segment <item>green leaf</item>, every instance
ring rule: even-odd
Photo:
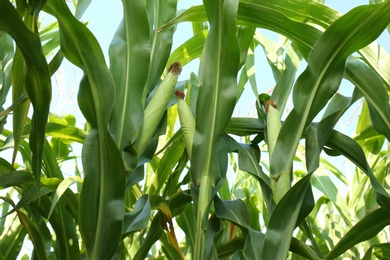
[[[123,224],[123,236],[127,236],[131,233],[137,231],[147,228],[148,223],[151,212],[151,208],[149,199],[147,195],[142,195],[137,201],[134,207],[133,211],[129,212],[130,213],[125,213]]]
[[[54,195],[51,206],[50,207],[49,214],[47,217],[47,219],[49,219],[52,213],[54,208],[58,202],[61,197],[64,193],[69,187],[71,185],[75,182],[77,182],[82,183],[82,179],[78,176],[73,176],[61,181],[61,182],[58,186]]]
[[[79,219],[80,231],[86,246],[87,256],[92,259],[106,259],[112,257],[120,244],[124,211],[125,171],[121,154],[112,138],[108,132],[108,125],[114,102],[115,83],[106,65],[102,51],[96,39],[88,29],[73,16],[64,2],[49,0],[46,4],[46,11],[54,15],[58,19],[61,39],[61,48],[67,59],[84,70],[85,75],[81,81],[78,96],[79,106],[83,114],[91,125],[92,130],[84,142],[82,157],[85,178],[80,196]],[[107,239],[111,243],[106,243]]]
[[[193,60],[200,57],[201,56],[205,41],[207,37],[208,33],[209,32],[205,30],[196,34],[181,45],[174,50],[171,54],[167,63],[167,64],[171,64],[174,62],[180,62],[182,66],[184,66]]]
[[[145,259],[150,249],[155,242],[160,238],[163,233],[164,232],[160,222],[162,221],[162,215],[160,212],[155,215],[153,219],[146,237],[141,244],[141,245],[137,251],[136,254],[133,259],[138,260]]]
[[[357,166],[369,177],[372,187],[376,191],[377,195],[377,201],[381,206],[385,208],[390,209],[389,205],[390,201],[390,196],[374,175],[367,161],[363,151],[359,144],[355,141],[349,137],[334,130],[327,141],[326,146],[333,150],[325,149],[328,154],[333,156],[342,154],[343,155],[350,160]]]
[[[238,27],[237,38],[240,49],[240,60],[239,67],[241,67],[245,64],[247,60],[250,55],[248,55],[251,50],[250,49],[251,46],[253,42],[253,37],[255,33],[256,29],[255,27],[240,26]],[[239,94],[238,97],[240,96]]]
[[[272,214],[268,225],[263,248],[262,259],[285,259],[287,256],[291,241],[293,232],[296,226],[298,218],[300,214],[302,204],[305,199],[307,192],[311,192],[310,181],[311,174],[308,174],[293,186],[279,202]]]
[[[245,243],[243,247],[243,251],[244,255],[247,259],[260,259],[262,251],[257,248],[262,248],[264,241],[264,235],[259,231],[255,230],[250,226],[249,211],[245,203],[240,200],[228,201],[222,201],[216,196],[214,200],[215,211],[218,218],[225,219],[230,221],[241,228],[246,238]]]
[[[21,223],[17,219],[17,215],[15,215],[12,220],[11,217],[5,218],[2,219],[7,220],[11,223],[4,227],[6,228],[2,233],[0,241],[0,259],[17,259],[18,256],[22,248],[23,242],[27,234],[27,231]],[[7,207],[3,202],[3,209]],[[2,214],[2,216],[4,215],[6,214]]]
[[[363,58],[368,64],[380,77],[384,83],[389,89],[390,85],[390,73],[388,69],[387,69],[390,64],[390,56],[388,52],[376,42],[374,42],[369,45],[358,52],[363,56]]]
[[[293,237],[291,241],[290,247],[290,251],[300,255],[308,259],[312,260],[319,259],[319,258],[310,246],[307,245],[301,241],[294,237]]]
[[[188,204],[182,214],[181,214],[176,217],[176,221],[181,229],[184,231],[185,235],[186,246],[184,249],[183,254],[192,256],[193,254],[195,242],[195,229],[196,225],[193,206],[192,204]]]
[[[0,34],[0,69],[1,67],[0,74],[0,83],[2,87],[1,86],[0,95],[0,102],[1,106],[3,105],[6,99],[8,93],[11,86],[11,74],[12,66],[14,55],[12,38],[8,35],[1,31]]]
[[[390,244],[388,243],[382,243],[384,244],[375,245],[371,246],[366,252],[362,260],[371,260],[372,258],[372,256],[377,257],[379,256],[383,258],[381,259],[385,259],[390,257]]]
[[[32,242],[34,246],[34,251],[37,255],[39,259],[48,259],[45,248],[44,241],[42,235],[35,222],[29,217],[25,214],[20,211],[21,210],[16,210],[19,219],[21,223],[27,231]],[[16,207],[15,206],[12,200],[8,198],[4,197],[0,197],[0,199],[1,199],[9,203],[14,207]]]
[[[31,150],[33,155],[32,162],[32,168],[37,184],[39,185],[43,152],[43,148],[45,137],[45,128],[49,111],[51,96],[51,85],[49,69],[42,51],[40,40],[38,35],[30,31],[24,24],[19,14],[9,1],[0,0],[0,29],[8,33],[15,41],[23,56],[26,63],[26,75],[25,88],[33,106],[34,110],[32,121],[32,125],[30,141]]]
[[[124,191],[125,181],[124,168],[121,156],[113,140],[108,138],[104,148],[100,148],[99,143],[98,134],[96,130],[92,130],[84,142],[82,158],[85,178],[80,196],[79,217],[80,230],[87,248],[89,257],[96,259],[104,259],[113,255],[119,244],[122,233],[122,222],[124,215]],[[95,159],[104,157],[110,164],[97,164]],[[116,172],[111,171],[115,164]],[[107,239],[112,242],[107,244]]]
[[[283,113],[285,107],[294,82],[295,76],[299,67],[302,58],[298,51],[294,48],[294,44],[288,47],[284,61],[285,69],[281,73],[280,77],[276,84],[271,96],[271,100],[275,100],[277,107],[281,114]]]
[[[153,174],[148,175],[146,183],[146,187],[148,187],[146,193],[152,195],[156,195],[160,193],[165,183],[167,183],[168,178],[173,174],[174,168],[177,164],[183,155],[185,148],[185,144],[182,140],[171,143],[173,144],[168,147],[158,164],[157,168]]]
[[[335,10],[334,10],[329,7],[324,5],[319,2],[315,2],[303,0],[298,0],[290,2],[287,2],[283,0],[268,1],[266,0],[247,0],[247,2],[255,3],[259,5],[263,6],[268,9],[275,10],[282,13],[286,16],[289,17],[295,21],[304,22],[310,21],[320,26],[325,28],[329,26],[332,22],[338,18],[341,14]]]
[[[367,240],[373,237],[390,224],[389,211],[382,208],[380,208],[366,216],[348,231],[330,252],[326,255],[325,259],[334,259],[356,244]]]
[[[254,144],[244,144],[236,142],[235,140],[229,137],[226,137],[225,140],[229,148],[228,147],[229,152],[238,152],[238,161],[240,170],[245,171],[249,173],[257,179],[260,183],[265,200],[268,208],[271,213],[275,205],[272,196],[272,190],[271,190],[269,177],[264,173],[260,165],[260,151],[258,146]]]
[[[92,1],[93,0],[78,0],[77,3],[75,14],[75,17],[78,19],[80,19]]]
[[[150,69],[146,85],[145,91],[149,92],[156,86],[159,80],[164,69],[167,65],[169,66],[179,60],[174,60],[167,63],[169,56],[171,50],[174,30],[174,28],[163,32],[157,32],[157,30],[151,31],[151,54]],[[159,28],[159,27],[175,17],[176,13],[177,5],[178,0],[152,0],[148,9],[152,9],[149,12],[149,20],[150,26],[154,26],[155,28]],[[136,25],[139,26],[140,22],[137,21]],[[154,16],[153,22],[150,16]]]
[[[239,68],[240,52],[236,35],[236,26],[235,21],[238,5],[238,1],[204,1],[204,5],[210,24],[210,28],[203,51],[199,73],[200,88],[197,100],[196,121],[196,130],[194,139],[193,150],[191,161],[191,173],[194,186],[200,185],[200,197],[195,200],[197,212],[197,234],[195,248],[194,258],[199,259],[203,259],[207,234],[203,233],[207,230],[207,220],[209,205],[212,198],[211,193],[212,186],[216,185],[222,176],[226,174],[220,166],[224,165],[223,162],[219,161],[216,155],[220,153],[217,148],[217,144],[220,139],[223,132],[229,121],[236,102],[237,84],[236,79]]]
[[[21,186],[25,184],[33,184],[34,180],[30,172],[20,171],[15,171],[10,175],[9,173],[3,174],[1,175],[0,180],[1,185],[0,186],[1,189],[4,189],[8,187]]]
[[[306,140],[306,147],[307,151],[306,156],[306,166],[309,172],[313,171],[319,167],[320,154],[327,139],[328,139],[336,124],[342,116],[352,104],[358,100],[361,96],[360,92],[356,89],[353,93],[352,97],[346,97],[338,93],[333,96],[327,107],[321,120],[318,124],[313,124],[308,128],[308,132]]]
[[[229,122],[225,129],[225,132],[229,134],[233,134],[239,136],[246,136],[256,134],[258,134],[265,131],[264,130],[265,126],[264,121],[260,120],[256,118],[244,118],[232,117]]]
[[[327,175],[323,172],[319,172],[317,171],[312,177],[311,181],[313,186],[319,190],[326,196],[330,198],[331,200],[335,205],[343,219],[348,227],[352,226],[352,221],[349,214],[348,213],[348,207],[345,201],[340,195],[336,186],[329,177],[328,175]]]
[[[54,248],[57,258],[60,256],[66,259],[73,259],[80,256],[80,252],[78,243],[79,235],[76,231],[76,224],[77,214],[73,214],[69,208],[73,206],[68,203],[68,200],[60,200],[54,209],[49,222],[55,233],[56,241]],[[40,230],[44,231],[47,250],[48,252],[50,249],[52,237],[46,224],[45,217],[49,214],[49,210],[51,202],[47,196],[42,196],[39,201],[35,201],[28,206],[34,213],[39,211],[39,215],[36,213],[34,219],[38,222]],[[67,198],[67,192],[62,196]],[[54,183],[58,183],[58,180],[54,180]]]
[[[276,154],[271,163],[271,175],[274,179],[283,174],[289,174],[292,164],[295,152],[304,129],[324,106],[328,100],[336,91],[340,83],[345,61],[348,56],[371,42],[378,37],[390,20],[388,13],[390,9],[390,4],[389,2],[376,6],[362,6],[354,9],[334,22],[324,33],[313,48],[308,61],[308,66],[298,79],[295,85],[293,96],[294,108],[289,115],[283,125],[277,141],[274,153]]]
[[[390,116],[389,97],[386,90],[383,86],[383,83],[374,71],[369,68],[356,58],[350,57],[347,61],[346,73],[350,75],[348,78],[360,91],[362,93],[369,105],[370,114],[373,125],[376,130],[377,131],[385,136],[387,140],[390,140]]]
[[[146,75],[149,73],[150,59],[150,45],[149,24],[147,18],[145,1],[123,1],[124,17],[111,43],[109,51],[110,57],[110,70],[114,78],[116,89],[114,108],[110,121],[110,132],[121,151],[129,142],[133,142],[143,122],[143,113],[145,85],[147,81]]]

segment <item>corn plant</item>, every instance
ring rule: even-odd
[[[204,0],[202,4],[178,12],[176,0],[123,0],[123,17],[112,40],[107,61],[97,40],[81,17],[91,1],[38,0],[24,1],[0,0],[0,100],[2,105],[1,120],[1,152],[11,151],[11,159],[0,159],[1,214],[0,225],[0,259],[146,259],[334,259],[342,257],[352,259],[389,259],[390,196],[388,191],[390,120],[389,94],[390,82],[390,55],[374,40],[390,31],[390,1],[383,1],[353,8],[344,15],[316,1]],[[78,87],[77,101],[86,123],[83,129],[77,126],[75,116],[51,114],[51,78],[61,66],[65,58],[84,73]],[[256,59],[254,52],[263,49],[276,83],[271,93],[259,85],[254,68]],[[255,103],[256,117],[234,117],[233,113],[247,85],[252,89],[251,102]],[[354,136],[349,136],[337,130],[337,123],[357,104],[361,105]],[[184,22],[192,23],[193,33],[182,45],[172,49],[175,27]],[[200,60],[199,71],[184,79],[180,77],[180,71],[196,58]],[[349,97],[338,92],[343,78],[355,86]],[[353,164],[350,176],[333,161],[333,156]],[[260,29],[266,29],[280,35],[278,43],[271,40]],[[75,160],[75,168],[65,170],[61,163]],[[24,252],[26,242],[33,244],[31,252]],[[48,22],[42,22],[42,17],[50,17]],[[12,117],[12,127],[5,122]],[[76,148],[80,143],[82,148],[79,154]]]

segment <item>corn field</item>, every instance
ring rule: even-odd
[[[342,14],[318,0],[203,0],[202,4],[178,10],[178,0],[122,0],[123,14],[108,50],[104,50],[82,17],[92,0],[0,0],[0,215],[0,259],[251,259],[327,259],[390,259],[390,145],[390,67],[389,42],[383,47],[376,42],[377,37],[390,34],[390,0],[378,0],[357,6]],[[76,82],[77,106],[83,117],[54,113],[53,93],[58,86],[53,81],[66,62],[71,62],[83,76]],[[270,90],[262,87],[256,68],[260,51],[272,72],[260,75],[274,80],[275,86]],[[182,44],[174,45],[175,28],[185,23],[190,25],[192,30]],[[356,114],[352,133],[344,133],[336,126],[352,114]],[[234,115],[239,103],[253,106],[253,116]],[[193,61],[200,61],[196,72],[185,78],[179,74]],[[341,81],[350,83],[348,94],[340,91]],[[279,36],[276,41],[266,36],[265,30]],[[340,167],[339,161],[346,163],[349,167]],[[75,167],[64,167],[71,161]]]

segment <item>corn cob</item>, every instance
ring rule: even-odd
[[[270,161],[272,164],[272,159],[274,150],[276,143],[281,127],[281,117],[279,112],[277,109],[277,105],[275,101],[271,100],[267,100],[265,103],[265,110],[267,117],[267,139],[269,154]],[[289,173],[285,173],[277,176],[271,176],[271,187],[273,191],[273,198],[277,204],[280,200],[290,188],[290,177]]]
[[[190,108],[184,99],[184,93],[178,90],[175,93],[177,97],[177,103],[180,123],[184,137],[184,141],[186,145],[186,149],[189,156],[191,158],[193,142],[195,131],[195,119],[190,109]]]
[[[181,66],[180,62],[174,62],[169,68],[167,74],[161,83],[158,87],[155,94],[147,105],[144,111],[144,120],[143,125],[141,128],[140,133],[134,145],[135,149],[139,155],[143,153],[147,146],[150,140],[153,136],[157,128],[171,97],[172,97],[177,80],[179,75],[181,71]]]
[[[276,102],[272,100],[269,100],[265,102],[265,112],[267,116],[267,139],[269,152],[270,162],[272,157],[272,156],[275,145],[280,131],[281,125],[281,117],[279,112],[277,108]]]

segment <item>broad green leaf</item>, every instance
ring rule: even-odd
[[[329,177],[324,171],[316,171],[313,175],[311,179],[312,185],[319,190],[326,196],[329,197],[334,204],[344,221],[348,227],[352,226],[352,221],[349,214],[348,213],[348,207],[345,201],[341,196],[341,193],[340,195],[338,189],[336,186]]]
[[[264,131],[265,126],[264,121],[255,118],[254,118],[232,117],[229,122],[225,129],[225,132],[229,134],[233,134],[239,136],[245,136],[257,134],[258,134]]]
[[[360,221],[348,231],[331,251],[326,255],[325,259],[334,259],[350,248],[354,245],[361,242],[365,241],[373,237],[381,231],[385,227],[390,224],[389,211],[385,209],[381,208],[369,214]]]
[[[65,142],[70,142],[68,143],[74,142],[83,143],[84,140],[88,134],[87,132],[81,129],[74,126],[61,124],[52,122],[48,122],[46,126],[46,136],[50,136],[54,138],[58,138]],[[28,133],[29,133],[31,129],[31,125],[29,124],[24,127],[23,137],[29,137]]]
[[[123,1],[124,17],[111,43],[109,52],[110,56],[110,69],[114,79],[116,90],[114,107],[110,122],[110,130],[116,143],[121,151],[129,142],[133,142],[143,122],[143,108],[144,104],[143,95],[147,79],[146,75],[149,73],[150,59],[150,47],[149,24],[147,18],[145,1]]]
[[[8,93],[11,86],[11,75],[13,59],[14,55],[12,39],[10,36],[5,33],[1,31],[0,34],[0,70],[0,87],[1,85],[0,94],[0,102],[1,106],[3,105],[6,99]]]
[[[289,174],[295,152],[304,129],[324,106],[329,98],[334,94],[340,83],[345,61],[348,56],[371,42],[382,32],[384,28],[389,23],[390,18],[387,14],[390,9],[390,3],[386,3],[376,6],[363,6],[354,9],[334,22],[324,33],[313,48],[308,61],[308,67],[300,76],[295,85],[293,96],[294,104],[294,108],[289,115],[283,125],[277,141],[274,153],[276,154],[275,158],[271,163],[271,175],[274,179],[283,174]]]
[[[253,92],[256,98],[256,102],[259,103],[258,96],[258,90],[257,86],[256,77],[255,57],[254,53],[256,46],[257,45],[253,39],[252,39],[251,43],[247,52],[244,66],[242,68],[241,76],[239,81],[237,98],[239,99],[241,97],[242,91],[243,93],[247,80],[250,84]],[[243,54],[241,50],[241,52],[241,61]],[[257,31],[256,33],[256,31],[254,33],[256,38]],[[247,27],[250,28],[252,27]]]
[[[38,190],[38,186],[34,185],[36,186],[28,186],[27,190],[23,194],[23,195],[17,204],[13,208],[12,210],[7,213],[7,215],[8,215],[17,211],[23,208],[24,207],[28,207],[28,206],[36,201],[41,200],[45,195],[50,194],[53,190],[52,188],[48,187],[40,187]],[[47,197],[43,198],[46,199],[46,198]]]
[[[50,207],[49,214],[47,217],[47,219],[49,219],[52,213],[54,208],[58,202],[61,197],[64,193],[69,187],[71,185],[75,182],[77,182],[82,183],[82,179],[78,176],[73,176],[61,181],[61,182],[58,186],[54,195],[51,206]]]
[[[291,241],[290,247],[290,251],[300,255],[308,259],[312,260],[319,259],[319,256],[314,252],[312,248],[301,241],[294,237],[293,237]]]
[[[348,184],[348,180],[347,178],[338,168],[323,157],[321,157],[320,160],[321,164],[325,167],[326,170],[332,172],[336,178],[337,178],[347,186]]]
[[[193,6],[186,10],[176,17],[167,23],[162,26],[156,31],[160,32],[159,31],[167,30],[171,28],[177,24],[181,22],[189,21],[194,22],[203,22],[207,21],[207,17],[205,13],[205,9],[203,5],[198,5],[200,6]]]
[[[103,54],[96,39],[89,30],[72,15],[64,2],[49,0],[46,4],[47,11],[57,18],[59,25],[61,40],[61,48],[67,59],[84,70],[85,75],[81,81],[78,95],[79,107],[93,129],[85,140],[82,153],[85,178],[80,196],[79,219],[80,231],[85,243],[88,258],[95,259],[106,259],[113,256],[120,243],[124,210],[125,170],[120,152],[108,131],[108,125],[114,102],[115,83],[105,63]],[[111,243],[106,243],[107,239]]]
[[[264,235],[259,231],[255,230],[250,226],[249,211],[245,203],[240,200],[228,201],[223,201],[215,196],[214,203],[216,215],[219,218],[231,221],[232,222],[240,227],[246,237],[245,243],[243,247],[243,251],[244,255],[247,259],[260,259],[262,251],[257,249],[263,246],[264,239]]]
[[[9,174],[9,170],[8,173],[2,174],[0,177],[0,184],[1,182],[0,189],[4,189],[8,187],[18,186],[21,187],[22,185],[29,184],[33,184],[34,180],[30,172],[20,171],[14,171],[10,176]]]
[[[308,174],[293,186],[279,202],[276,206],[271,216],[266,232],[262,255],[262,259],[285,259],[287,256],[291,241],[293,232],[296,226],[299,214],[300,214],[302,204],[305,199],[307,192],[311,192],[310,185],[310,180],[311,174]]]
[[[217,249],[218,255],[219,258],[228,257],[235,253],[235,252],[240,250],[244,247],[245,239],[244,237],[240,237],[231,240],[226,243],[219,246],[218,247]]]
[[[9,1],[2,0],[0,3],[0,29],[8,33],[15,41],[23,56],[26,63],[26,75],[25,88],[33,106],[34,110],[32,121],[32,125],[30,141],[31,150],[33,155],[32,164],[33,173],[37,183],[39,185],[41,169],[41,162],[42,160],[45,129],[49,111],[51,96],[51,85],[49,69],[42,51],[41,43],[37,34],[30,31],[24,24],[19,14]],[[32,11],[38,13],[39,10]]]
[[[390,257],[390,244],[388,243],[382,243],[384,244],[375,245],[371,246],[366,252],[362,260],[367,260],[376,259],[371,257],[382,257],[382,259],[385,259]]]
[[[350,57],[347,61],[348,66],[346,67],[346,71],[348,78],[360,91],[365,98],[369,105],[370,114],[373,125],[376,130],[387,138],[387,140],[390,140],[390,116],[389,97],[386,90],[383,86],[383,81],[381,81],[377,74],[359,61],[358,59]],[[390,60],[389,63],[390,66]]]
[[[239,67],[240,55],[236,34],[236,25],[235,21],[238,5],[238,1],[208,1],[204,0],[204,5],[210,24],[210,29],[204,47],[200,66],[199,75],[200,88],[197,100],[196,121],[196,130],[194,139],[193,150],[191,161],[191,172],[193,185],[198,187],[200,186],[198,201],[194,199],[196,203],[197,232],[194,255],[195,259],[204,259],[207,234],[203,233],[207,230],[207,219],[210,202],[212,198],[211,191],[212,187],[220,181],[220,178],[226,174],[220,167],[225,167],[216,155],[219,154],[217,144],[232,114],[236,100],[237,84],[236,79]],[[194,196],[196,196],[197,191],[194,191]]]
[[[140,260],[145,259],[150,249],[155,242],[160,238],[164,231],[163,230],[160,223],[162,220],[162,215],[161,213],[157,213],[154,217],[151,224],[148,232],[146,237],[141,244],[141,245],[137,251],[137,252],[133,259],[136,260]]]
[[[54,138],[58,138],[60,141],[68,143],[73,142],[83,143],[83,142],[86,137],[88,133],[81,129],[74,126],[54,123],[49,122],[47,125],[46,130],[46,135]]]
[[[371,126],[366,128],[362,131],[360,131],[352,138],[357,141],[362,141],[368,139],[382,136],[382,135],[378,133],[372,125]]]
[[[307,24],[291,19],[278,9],[279,5],[275,5],[275,8],[270,8],[260,4],[240,2],[237,15],[237,24],[252,27],[259,27],[275,31],[284,35],[295,42],[299,47],[301,52],[303,52],[306,58],[312,47],[321,34],[320,31]],[[158,29],[161,30],[165,30],[170,28],[180,22],[190,21],[192,22],[196,21],[203,22],[207,20],[207,17],[203,6],[193,6],[171,21]],[[300,33],[303,31],[307,32],[304,34]]]
[[[148,196],[144,195],[138,199],[134,207],[133,211],[129,212],[130,213],[125,213],[123,224],[123,227],[122,236],[126,236],[133,232],[143,229],[147,228],[148,223],[151,212],[151,208]]]
[[[298,1],[286,2],[282,0],[276,1],[257,1],[240,2],[238,12],[237,23],[241,25],[251,26],[268,29],[281,34],[287,37],[295,43],[305,58],[307,58],[311,49],[322,33],[318,26],[326,28],[342,15],[338,12],[322,4],[310,1]],[[375,43],[372,44],[362,49],[360,53],[373,69],[374,68],[385,82],[389,86],[390,76],[386,68],[389,63],[389,57],[382,47]],[[190,8],[165,25],[159,28],[165,30],[170,28],[177,23],[188,21],[195,22],[204,22],[208,19],[205,14],[203,6],[195,6]],[[305,30],[305,34],[300,33]]]
[[[245,63],[249,55],[248,54],[250,51],[250,46],[252,45],[253,39],[256,29],[255,27],[240,26],[239,28],[238,26],[237,38],[240,49],[240,63],[239,67],[242,67]],[[239,94],[238,97],[240,96]]]
[[[356,88],[351,97],[346,97],[338,93],[333,96],[328,105],[321,120],[318,124],[313,124],[308,127],[308,132],[305,145],[307,150],[306,155],[306,166],[309,172],[313,172],[315,170],[319,167],[320,157],[321,152],[326,141],[327,140],[336,124],[349,107],[354,104],[357,100],[361,98],[361,94]]]
[[[371,184],[373,188],[377,193],[377,202],[383,207],[389,209],[389,203],[390,199],[389,195],[382,185],[378,181],[367,162],[364,153],[358,143],[349,137],[334,130],[327,141],[326,146],[333,150],[325,149],[328,154],[333,156],[342,154],[343,155],[354,163],[358,167],[369,177]]]
[[[272,30],[286,36],[297,44],[304,57],[307,57],[312,47],[322,33],[318,30],[305,22],[309,20],[316,24],[326,28],[341,15],[337,12],[323,5],[314,2],[300,1],[296,1],[289,3],[277,1],[261,1],[260,4],[257,0],[256,3],[249,3],[241,2],[238,11],[238,24],[248,25]],[[389,59],[384,50],[375,43],[361,50],[360,52],[371,67],[375,69],[386,83],[390,81],[390,77],[387,70],[385,69]],[[206,21],[206,17],[202,6],[197,6],[189,9],[167,24],[160,29],[168,28],[176,23],[186,21],[193,21],[197,20]],[[303,31],[307,32],[304,34],[300,33]]]
[[[390,64],[390,56],[386,49],[382,47],[378,44],[378,43],[374,42],[369,45],[358,52],[363,56],[363,58],[369,65],[380,77],[387,86],[388,90],[390,86],[390,73],[388,69],[388,68]],[[388,31],[390,27],[388,25]]]
[[[152,195],[160,193],[164,185],[172,174],[175,166],[179,161],[183,155],[185,148],[185,143],[181,140],[176,142],[175,142],[169,147],[167,149],[159,162],[156,170],[152,174],[148,175],[146,185],[148,188],[146,193]]]
[[[25,94],[25,88],[24,90],[26,67],[25,62],[21,52],[19,49],[17,49],[13,60],[12,79],[12,97],[14,102],[20,97]],[[13,110],[13,121],[12,119],[13,126],[13,130],[14,148],[12,162],[11,164],[14,164],[22,137],[23,132],[25,128],[25,123],[30,106],[30,102],[25,102],[25,103]]]
[[[280,77],[276,84],[271,96],[271,99],[275,101],[281,114],[284,111],[289,95],[291,92],[292,87],[294,83],[295,76],[301,62],[302,58],[298,51],[294,47],[294,45],[290,45],[288,48],[284,58],[284,63],[285,69],[281,73]]]
[[[295,21],[304,22],[310,21],[310,22],[318,25],[325,28],[327,27],[342,14],[318,2],[302,0],[287,2],[283,0],[268,1],[266,0],[246,0],[246,2],[254,3],[265,7],[265,8],[277,10],[277,11],[282,13],[286,16],[289,17]]]
[[[122,232],[122,222],[124,215],[124,189],[125,183],[124,168],[120,153],[112,139],[107,139],[107,143],[101,149],[99,146],[98,134],[96,130],[92,130],[84,142],[82,158],[85,176],[82,189],[80,196],[79,217],[80,230],[89,252],[87,253],[91,259],[102,259],[113,256],[119,244]],[[105,159],[111,164],[97,164],[95,160],[100,157]],[[114,173],[111,167],[115,164],[116,169]],[[108,238],[111,243],[105,243]],[[100,175],[95,173],[102,173]]]
[[[149,4],[152,11],[149,12],[149,16],[154,16],[153,22],[149,17],[150,26],[154,26],[155,28],[151,33],[152,34],[151,39],[150,68],[147,81],[144,95],[152,90],[156,86],[165,67],[169,66],[179,60],[174,60],[169,63],[167,63],[169,55],[171,50],[172,42],[173,38],[174,28],[163,32],[158,32],[155,30],[175,17],[176,13],[177,5],[178,0],[154,0]],[[139,25],[141,22],[137,21],[136,25]]]
[[[259,164],[260,160],[260,152],[258,146],[254,144],[243,144],[239,143],[229,137],[225,139],[229,148],[229,152],[238,152],[238,161],[240,170],[245,171],[249,173],[257,179],[260,183],[261,189],[267,205],[269,211],[272,212],[274,206],[274,202],[272,198],[272,190],[271,190],[269,177],[265,174]]]
[[[183,153],[180,158],[172,173],[169,177],[165,185],[165,190],[164,188],[163,196],[169,196],[169,197],[176,193],[180,188],[183,185],[188,184],[189,180],[188,177],[186,181],[186,176],[190,176],[189,175],[188,171],[181,181],[179,180],[183,177],[182,175],[185,171],[187,167],[188,161],[189,160],[188,155],[184,150]]]
[[[163,251],[166,258],[169,259],[177,259],[184,260],[184,256],[182,255],[181,251],[176,249],[175,247],[171,245],[169,234],[165,233],[161,236],[160,241],[162,244],[161,250]]]

